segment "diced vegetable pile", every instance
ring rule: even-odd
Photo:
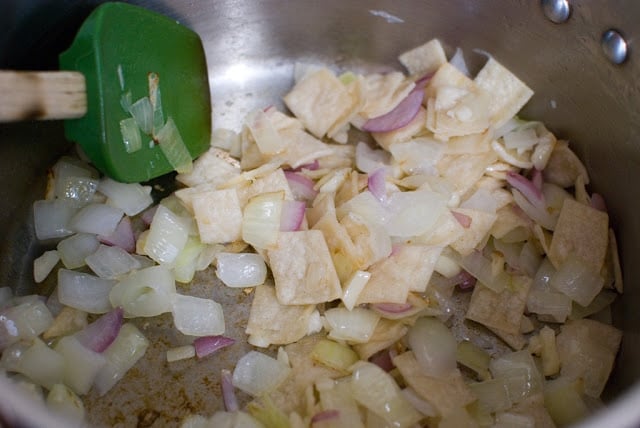
[[[259,427],[566,426],[597,410],[621,340],[621,332],[611,325],[610,305],[622,291],[622,278],[615,239],[602,196],[589,192],[587,170],[565,141],[559,140],[541,123],[516,117],[534,92],[491,56],[475,78],[468,73],[460,52],[449,62],[439,41],[435,39],[398,57],[408,72],[361,75],[351,71],[338,75],[326,67],[297,64],[294,88],[283,98],[289,114],[270,106],[249,113],[240,132],[215,129],[211,149],[177,175],[181,188],[155,205],[148,186],[118,183],[97,173],[91,166],[75,158],[63,158],[53,167],[47,197],[34,205],[35,232],[40,240],[57,240],[57,246],[33,261],[35,282],[43,282],[57,266],[57,286],[52,296],[14,296],[9,288],[0,288],[0,362],[7,376],[53,408],[81,421],[85,418],[81,396],[93,388],[103,395],[143,357],[149,341],[128,319],[171,313],[178,332],[195,337],[192,345],[166,349],[167,361],[204,357],[245,338],[225,336],[224,307],[213,300],[177,293],[176,282],[188,284],[198,270],[214,269],[221,283],[214,286],[239,288],[253,296],[245,331],[253,349],[220,375],[224,411],[186,418],[183,427]],[[480,335],[462,334],[461,324],[484,332]],[[240,409],[237,390],[251,401]]]

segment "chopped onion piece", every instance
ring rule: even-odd
[[[221,382],[220,382],[222,393],[223,401],[226,411],[231,412],[237,412],[239,408],[238,400],[235,392],[235,388],[233,384],[232,375],[230,371],[226,369],[221,369]]]
[[[134,153],[142,148],[142,139],[140,135],[140,129],[134,117],[130,117],[124,119],[119,122],[120,130],[123,142],[125,146],[125,151],[128,153]]]
[[[350,347],[328,339],[322,339],[317,342],[311,352],[311,359],[316,362],[346,374],[350,372],[350,367],[359,360],[358,354],[350,348]]]
[[[10,345],[20,340],[30,340],[47,330],[53,322],[53,317],[45,303],[38,299],[26,301],[15,306],[9,307],[0,312],[0,351]]]
[[[457,344],[456,357],[457,362],[469,368],[475,372],[481,380],[487,380],[491,378],[489,371],[489,365],[491,357],[488,353],[468,340],[464,340]]]
[[[302,174],[290,171],[285,171],[284,173],[295,200],[309,201],[313,200],[317,196],[318,192],[314,187],[315,183],[309,178]]]
[[[34,222],[36,237],[40,240],[59,238],[71,235],[74,232],[70,224],[72,218],[76,214],[77,210],[72,202],[64,200],[56,199],[54,200],[43,200],[35,201],[33,206],[34,214]]]
[[[340,415],[339,410],[332,409],[328,410],[324,410],[317,413],[311,418],[311,424],[317,423],[325,421],[330,421],[334,420],[339,419]]]
[[[248,351],[237,363],[233,373],[233,385],[243,391],[255,397],[261,396],[277,388],[290,374],[291,368],[285,364],[265,354],[255,351]]]
[[[85,258],[91,255],[99,248],[100,244],[95,235],[87,233],[80,233],[60,241],[57,247],[58,253],[65,267],[69,269],[75,269],[85,265]]]
[[[166,358],[167,362],[173,362],[186,359],[192,358],[196,355],[196,351],[193,345],[178,346],[180,347],[171,348],[166,351]]]
[[[45,280],[50,273],[60,260],[59,253],[55,250],[49,250],[51,251],[46,251],[39,257],[34,260],[34,279],[37,284]],[[0,298],[0,304],[3,302]]]
[[[168,264],[174,262],[177,257],[187,243],[189,231],[189,225],[186,219],[179,216],[163,205],[159,205],[154,215],[144,247],[144,253],[160,264]]]
[[[220,349],[233,345],[235,343],[235,339],[219,335],[209,336],[198,337],[194,342],[195,351],[198,358],[202,358],[219,350]]]
[[[463,52],[461,48],[457,47],[455,52],[453,56],[449,61],[449,63],[459,70],[463,74],[468,77],[472,76],[469,71],[465,61]]]
[[[289,201],[285,200],[282,204],[282,208],[280,226],[280,231],[295,231],[300,230],[305,218],[306,204],[304,201]]]
[[[457,261],[465,270],[483,284],[488,287],[497,292],[502,291],[506,286],[508,282],[508,276],[504,271],[500,271],[498,274],[494,275],[490,261],[483,256],[481,252],[475,251],[464,257],[460,257]]]
[[[142,131],[143,132],[148,135],[151,135],[153,131],[153,107],[151,104],[149,97],[144,97],[139,99],[131,105],[129,111],[137,124]]]
[[[341,299],[343,303],[348,310],[352,310],[356,304],[359,296],[369,280],[371,275],[369,272],[359,270],[354,273],[343,288],[343,294]]]
[[[92,254],[85,258],[86,263],[96,275],[102,278],[114,279],[132,270],[140,268],[140,263],[131,255],[121,248],[117,247],[112,247],[100,245],[98,249]]]
[[[190,173],[193,169],[193,164],[191,155],[188,150],[172,118],[168,117],[166,124],[156,133],[156,138],[161,149],[170,165],[179,173],[183,174]]]
[[[259,249],[264,249],[274,246],[278,239],[284,195],[284,191],[259,194],[250,199],[244,209],[242,223],[242,239],[246,242]]]
[[[130,218],[126,216],[121,220],[113,233],[107,236],[102,235],[98,236],[99,241],[104,244],[121,248],[130,253],[134,252],[136,243],[135,236]],[[150,225],[151,220],[149,222]]]
[[[431,376],[442,378],[450,375],[456,367],[456,361],[457,343],[451,331],[440,321],[434,318],[428,317],[422,317],[417,320],[413,327],[410,328],[407,337],[410,347],[413,351],[418,362],[425,373]]]
[[[181,332],[186,335],[197,336],[211,336],[223,334],[225,330],[225,322],[221,305],[213,300],[177,294],[173,295],[172,312],[175,326]]]
[[[372,195],[377,199],[383,203],[386,199],[386,173],[385,169],[381,168],[371,172],[368,176],[368,188]]]
[[[97,375],[95,379],[95,386],[99,395],[103,395],[111,389],[124,375],[144,354],[149,345],[149,341],[144,336],[133,324],[127,323],[122,326],[118,335],[114,341],[102,354],[106,359],[106,363]]]
[[[337,340],[343,340],[358,343],[365,343],[370,340],[377,324],[380,318],[378,314],[368,309],[357,307],[350,311],[349,309],[337,307],[325,311],[324,315],[329,327],[329,333],[328,337]]]
[[[442,213],[446,208],[446,200],[438,193],[427,190],[415,190],[417,191],[397,192],[392,193],[387,199],[387,208],[389,212],[389,218],[385,225],[386,229],[391,236],[402,237],[418,236],[424,234],[434,226]]]
[[[54,385],[63,382],[65,363],[65,358],[55,350],[50,348],[40,338],[35,338],[30,347],[22,343],[18,343],[7,349],[2,354],[1,365],[11,371],[20,373],[26,376],[35,383],[49,389]]]
[[[355,161],[358,169],[365,173],[371,173],[381,168],[385,168],[389,167],[391,156],[386,150],[378,149],[372,149],[367,143],[359,142],[356,147]]]
[[[56,177],[55,190],[56,188],[57,195],[60,199],[72,202],[75,206],[80,207],[85,205],[92,201],[97,190],[99,181],[90,177],[83,177],[67,176],[60,178]]]
[[[83,424],[85,415],[85,409],[82,401],[73,391],[63,384],[54,384],[47,395],[46,402],[48,409],[65,417],[67,421],[74,423],[80,426]]]
[[[423,418],[403,396],[395,381],[390,375],[374,364],[366,362],[358,362],[354,367],[351,379],[353,396],[357,402],[375,414],[381,417],[390,425],[399,428],[412,426]]]
[[[104,356],[85,347],[74,336],[65,336],[58,341],[54,348],[65,360],[64,373],[64,381],[72,390],[78,394],[86,394],[92,386],[94,380],[98,373],[107,361]]]
[[[113,233],[124,214],[121,209],[107,205],[94,203],[82,208],[78,213],[74,215],[70,222],[70,226],[74,231],[79,232],[90,233],[98,235],[109,235]]]
[[[100,182],[98,190],[103,194],[109,198],[109,203],[114,206],[121,209],[129,216],[133,216],[141,212],[152,204],[153,200],[150,194],[151,190],[151,186],[143,186],[138,183],[121,183],[113,180],[105,176]]]
[[[403,127],[411,122],[415,118],[419,111],[424,97],[424,90],[420,89],[416,89],[411,91],[394,109],[384,115],[367,120],[362,127],[363,130],[371,132],[389,132]]]
[[[216,274],[226,286],[239,288],[256,286],[264,283],[267,273],[267,268],[264,260],[259,254],[245,253],[230,253],[222,252],[217,254],[217,263]]]
[[[132,272],[127,275],[111,289],[108,298],[113,307],[123,307],[126,317],[152,317],[171,311],[173,297],[176,291],[174,278],[169,270],[163,266],[159,265]]]
[[[595,271],[590,265],[576,256],[570,255],[562,264],[556,273],[551,279],[550,283],[553,288],[563,293],[582,306],[588,306],[602,289],[604,281],[599,272]]]
[[[544,197],[540,189],[534,185],[535,184],[523,176],[508,170],[506,175],[506,179],[509,184],[520,192],[530,203],[539,208],[543,206],[544,202]]]
[[[58,270],[58,283],[57,292],[59,301],[68,306],[90,313],[107,313],[112,307],[109,300],[109,295],[117,281],[97,277],[92,275],[64,269]]]
[[[103,315],[75,335],[76,339],[84,346],[94,352],[101,353],[105,351],[113,342],[116,338],[119,332],[123,322],[123,309],[118,307]]]
[[[416,393],[414,389],[410,387],[405,387],[401,392],[403,396],[413,407],[415,409],[421,413],[426,416],[432,417],[436,417],[438,413],[437,409],[427,401],[423,399]]]

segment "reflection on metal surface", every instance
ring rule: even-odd
[[[624,62],[628,55],[628,46],[626,41],[622,35],[616,30],[607,30],[602,37],[602,48],[605,54],[610,61],[615,64],[620,64]]]
[[[570,6],[568,0],[542,0],[541,3],[545,16],[551,21],[555,23],[563,23],[567,21],[570,15]]]

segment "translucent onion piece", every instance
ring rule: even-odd
[[[172,312],[175,326],[181,332],[186,335],[197,336],[212,336],[224,334],[225,330],[225,325],[222,307],[220,304],[210,299],[206,299],[183,295],[177,294],[173,295]]]
[[[73,336],[65,336],[58,341],[54,348],[65,360],[64,377],[65,384],[78,394],[86,394],[91,387],[96,376],[102,367],[106,364],[106,360],[103,355],[90,350],[84,346]]]
[[[410,386],[406,388],[402,389],[401,393],[406,400],[419,412],[426,416],[435,417],[438,415],[438,411],[428,402],[420,397]]]
[[[41,340],[37,338],[33,340],[31,346],[26,347],[22,344],[17,344],[3,352],[1,362],[2,366],[19,373],[23,374],[35,383],[49,389],[54,385],[63,382],[65,363],[64,357],[54,350],[50,348]],[[11,358],[13,362],[6,361]]]
[[[474,395],[478,397],[479,403],[489,411],[492,412],[498,412],[506,410],[512,407],[513,403],[510,398],[507,385],[505,379],[491,379],[476,383],[470,383],[469,386]]]
[[[103,395],[111,389],[125,374],[144,354],[149,345],[149,341],[144,336],[134,325],[127,323],[122,326],[118,335],[114,341],[102,354],[106,360],[105,366],[100,370],[95,379],[95,386],[99,395]]]
[[[170,271],[162,265],[147,268],[132,272],[120,280],[112,289],[108,295],[109,300],[113,307],[122,307],[125,312],[125,316],[130,317],[138,316],[145,317],[150,317],[159,315],[163,313],[171,311],[173,295],[176,293],[175,281]]]
[[[318,363],[346,374],[350,372],[349,368],[359,360],[358,354],[348,346],[328,339],[322,339],[316,343],[311,352],[311,359]]]
[[[363,130],[371,132],[389,132],[403,127],[409,123],[415,118],[419,111],[424,97],[424,90],[418,89],[410,92],[405,99],[400,102],[394,109],[384,115],[367,120],[362,127]]]
[[[194,340],[194,345],[196,354],[198,358],[202,358],[215,352],[221,349],[232,345],[235,343],[235,339],[219,335],[214,336],[206,336],[200,337]]]
[[[124,213],[121,209],[111,206],[103,204],[98,204],[94,203],[83,208],[71,219],[70,224],[71,228],[77,232],[91,233],[98,235],[109,235],[114,232]]]
[[[82,400],[68,387],[62,384],[55,384],[50,390],[47,396],[46,401],[47,406],[50,410],[63,416],[70,422],[75,422],[78,426],[83,423],[85,415],[85,409]]]
[[[63,240],[58,244],[57,249],[59,255],[65,267],[69,269],[75,269],[85,265],[85,258],[91,255],[99,248],[100,244],[95,235],[87,233],[80,233]]]
[[[467,367],[476,372],[476,373],[481,380],[486,380],[491,378],[489,371],[489,365],[491,357],[488,353],[468,340],[464,340],[457,344],[456,358],[457,362]]]
[[[491,262],[487,259],[479,251],[475,251],[464,257],[461,257],[457,260],[462,267],[470,274],[483,284],[495,291],[498,292],[502,291],[507,285],[509,280],[508,276],[504,271],[500,271],[497,275],[494,275],[491,266]]]
[[[77,178],[81,177],[94,179],[98,177],[97,171],[85,162],[79,159],[66,156],[63,156],[53,167],[53,174],[55,178],[55,186],[54,193],[57,198],[65,198],[65,186],[59,187],[59,185],[64,184],[67,178],[73,177]]]
[[[133,216],[141,212],[152,204],[153,200],[150,194],[151,190],[151,186],[143,186],[138,183],[121,183],[113,180],[105,176],[100,182],[98,190],[103,194],[109,198],[109,204],[119,208],[124,211],[126,215]]]
[[[0,312],[0,350],[20,340],[28,340],[38,336],[49,328],[53,322],[53,316],[45,304],[40,299],[34,299],[5,309]]]
[[[599,272],[595,271],[591,266],[577,257],[570,255],[563,263],[552,278],[550,283],[553,288],[563,293],[582,306],[588,306],[603,287],[604,281]]]
[[[427,317],[422,317],[417,320],[413,327],[410,328],[407,337],[410,347],[413,351],[417,360],[424,372],[433,377],[445,377],[450,374],[456,367],[456,363],[457,343],[452,333],[442,322],[435,318]]]
[[[56,250],[49,250],[51,251],[46,251],[39,257],[34,260],[34,279],[37,284],[45,280],[50,273],[60,260],[60,256]],[[0,304],[3,302],[0,298]]]
[[[508,170],[506,177],[507,182],[521,193],[530,203],[539,208],[542,208],[544,201],[543,195],[540,189],[534,185],[535,184],[523,176]]]
[[[284,192],[280,191],[260,194],[250,199],[244,209],[242,224],[242,240],[259,249],[265,249],[274,246],[277,242],[280,229],[280,225]]]
[[[217,255],[217,263],[216,274],[224,284],[230,287],[236,287],[241,288],[255,286],[263,284],[266,278],[267,268],[264,260],[260,255],[251,253],[230,253],[222,252]]]
[[[380,201],[384,202],[386,198],[386,174],[385,169],[378,169],[368,175],[368,188],[374,197]]]
[[[128,153],[134,153],[142,148],[142,139],[140,135],[140,129],[136,121],[133,117],[132,117],[121,120],[119,123],[123,143],[125,146],[125,151]]]
[[[122,248],[100,245],[98,249],[92,254],[86,257],[86,263],[96,275],[102,278],[114,279],[132,270],[140,268],[140,263]]]
[[[490,371],[495,379],[503,378],[511,401],[517,403],[532,395],[542,392],[543,383],[543,379],[532,356],[527,350],[503,354],[501,357],[492,359],[490,363]]]
[[[177,215],[169,209],[162,205],[159,205],[155,213],[144,248],[144,252],[152,259],[161,264],[173,263],[186,244],[189,233],[189,224],[185,219]]]
[[[239,410],[239,406],[237,398],[233,384],[232,375],[230,371],[226,369],[221,369],[221,379],[220,383],[222,392],[223,401],[226,411],[231,412],[236,412]]]
[[[58,282],[57,293],[59,301],[68,306],[90,313],[105,313],[112,309],[109,299],[109,295],[116,282],[116,281],[97,277],[92,275],[64,269],[58,270]]]
[[[418,236],[430,230],[434,225],[446,207],[446,201],[440,194],[426,190],[416,190],[418,191],[396,192],[391,194],[387,200],[387,208],[389,212],[389,219],[385,225],[386,229],[391,236],[402,237]]]
[[[56,181],[55,185],[56,191],[60,193],[58,196],[60,199],[69,201],[80,207],[85,205],[92,201],[97,190],[99,181],[96,179],[89,177],[83,177],[67,176],[60,178],[56,177]]]
[[[376,312],[363,308],[357,307],[350,311],[345,308],[333,308],[326,311],[324,315],[329,327],[329,333],[328,337],[337,340],[343,340],[358,343],[365,343],[370,340],[380,317]]]
[[[285,200],[282,204],[282,208],[280,226],[280,231],[295,231],[300,230],[305,218],[306,204],[304,201],[289,201]]]
[[[73,231],[70,225],[71,218],[76,214],[77,210],[72,202],[63,200],[55,199],[57,200],[42,200],[34,202],[34,223],[36,236],[39,240],[43,240],[56,238],[60,238],[71,235]]]
[[[314,187],[315,183],[310,179],[302,174],[290,171],[285,171],[284,173],[295,200],[311,201],[317,196],[318,192]]]
[[[342,302],[348,310],[352,310],[355,306],[359,296],[369,280],[371,276],[369,272],[357,270],[351,277],[343,288]]]
[[[173,362],[186,359],[193,358],[196,354],[195,347],[192,345],[185,345],[178,347],[167,349],[166,354],[166,358],[167,362]]]
[[[117,337],[123,322],[123,312],[122,308],[115,308],[87,326],[75,335],[76,339],[84,346],[94,352],[101,353],[109,347]]]
[[[184,174],[191,172],[193,169],[193,164],[191,155],[188,150],[172,118],[168,117],[166,124],[156,133],[156,138],[161,149],[170,165],[179,173]]]
[[[153,108],[150,101],[149,97],[143,97],[134,102],[131,106],[129,110],[135,121],[144,134],[151,135],[153,128]]]
[[[134,232],[130,218],[125,216],[121,220],[113,233],[107,236],[102,235],[98,236],[99,241],[104,244],[118,247],[130,253],[134,252],[136,243]]]
[[[393,378],[383,370],[374,364],[366,362],[360,362],[355,365],[351,378],[352,394],[356,401],[370,411],[384,419],[390,425],[396,427],[409,427],[421,420],[423,416],[405,399]]]
[[[389,167],[391,157],[390,156],[389,152],[379,149],[372,149],[367,143],[359,142],[356,146],[356,151],[355,158],[356,166],[361,172],[370,173],[378,169]]]
[[[232,376],[233,385],[239,389],[255,397],[261,396],[277,388],[290,374],[291,368],[285,364],[265,354],[255,351],[250,351],[242,357],[237,363]]]

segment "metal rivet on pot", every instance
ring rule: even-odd
[[[551,21],[555,23],[563,23],[567,21],[569,17],[570,13],[570,6],[568,0],[541,0],[541,5],[544,13],[547,18]]]
[[[620,64],[626,60],[628,53],[628,46],[626,41],[618,31],[614,30],[608,30],[603,34],[601,42],[604,53],[611,62],[615,64]]]

